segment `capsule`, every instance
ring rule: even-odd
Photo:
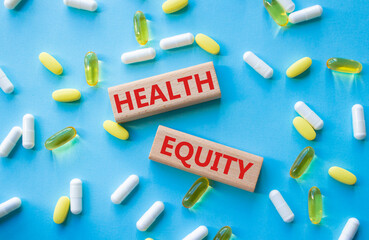
[[[220,50],[220,46],[219,45],[216,41],[209,37],[201,33],[200,33],[196,35],[195,40],[196,42],[202,49],[211,54],[216,55],[218,54]]]
[[[226,227],[223,227],[218,231],[213,240],[229,240],[231,238],[232,234],[232,229],[228,226],[224,226]]]
[[[0,87],[4,92],[5,93],[9,94],[13,92],[14,91],[14,87],[13,85],[5,74],[0,67]]]
[[[340,182],[349,185],[353,185],[356,183],[357,179],[355,175],[348,171],[342,168],[334,166],[335,167],[331,167],[328,172],[331,177]]]
[[[289,78],[293,78],[296,77],[304,72],[311,66],[312,62],[311,58],[307,57],[305,57],[299,60],[294,63],[287,69],[286,74]]]
[[[282,26],[282,27],[287,25],[289,20],[286,11],[277,0],[263,0],[264,6],[265,7],[272,18],[278,25]]]
[[[156,52],[154,48],[148,47],[150,48],[145,48],[129,52],[123,53],[121,56],[121,61],[126,64],[128,64],[145,61],[150,60],[155,58],[156,54]]]
[[[294,24],[310,20],[321,16],[323,11],[322,7],[320,5],[316,5],[291,13],[289,16],[289,21]]]
[[[22,134],[22,130],[20,127],[16,126],[15,128],[14,126],[2,142],[0,146],[0,157],[8,157],[8,156],[15,146]]]
[[[315,187],[313,187],[309,190],[308,203],[308,208],[310,221],[314,224],[319,224],[321,220],[323,213],[323,209],[322,196],[320,191],[319,188]]]
[[[80,179],[76,178],[70,181],[70,209],[73,214],[80,214],[82,211],[82,182]]]
[[[209,186],[209,182],[207,178],[203,177],[201,177],[193,184],[184,197],[182,201],[182,205],[187,208],[190,208],[196,204],[197,202],[206,191]]]
[[[52,93],[52,97],[55,101],[62,102],[71,102],[78,101],[81,97],[81,93],[76,89],[59,89],[61,90],[57,90]]]
[[[359,104],[355,104],[352,108],[352,120],[354,137],[358,140],[362,140],[366,138],[366,130],[364,114],[363,106]]]
[[[68,197],[64,196],[62,196],[58,201],[55,207],[53,216],[53,220],[56,224],[60,224],[64,222],[67,216],[69,211],[70,201]]]
[[[117,123],[110,120],[105,120],[103,124],[104,129],[113,136],[117,138],[122,140],[126,140],[129,138],[129,134],[127,130]]]
[[[197,228],[192,232],[184,238],[181,240],[201,240],[207,236],[208,235],[208,231],[207,227],[202,225]]]
[[[298,114],[299,114],[316,130],[320,130],[323,128],[324,124],[323,120],[302,101],[298,101],[294,106],[294,108]]]
[[[347,222],[338,240],[352,240],[354,237],[358,229],[360,224],[358,219],[354,218],[350,218]]]
[[[63,69],[60,63],[53,57],[49,54],[45,52],[43,52],[39,54],[39,59],[41,62],[48,70],[57,75],[61,75],[63,71]]]
[[[146,231],[161,213],[163,212],[164,208],[164,203],[160,201],[156,201],[144,214],[138,221],[136,224],[137,229],[140,231]]]
[[[1,218],[9,214],[17,209],[21,206],[21,199],[17,197],[14,197],[0,204],[0,218]]]
[[[192,45],[194,41],[194,35],[191,33],[186,33],[184,34],[176,35],[171,37],[165,38],[160,41],[160,46],[163,50],[174,49],[172,48],[177,48],[189,45]]]
[[[341,58],[331,58],[327,60],[327,64],[326,62],[328,68],[334,71],[346,73],[353,73],[351,74],[360,73],[362,70],[362,66],[360,62],[353,60]]]
[[[141,45],[145,45],[148,42],[149,38],[149,32],[146,18],[143,12],[139,11],[137,11],[134,15],[133,21],[134,25],[134,31],[137,42]]]
[[[4,0],[4,6],[9,9],[10,9],[10,10],[15,8],[21,1],[22,0]]]
[[[302,176],[310,164],[315,155],[314,149],[311,147],[305,147],[300,153],[294,162],[290,170],[290,175],[291,177],[296,179]]]
[[[45,145],[46,149],[51,150],[55,149],[65,144],[71,140],[75,137],[77,133],[74,127],[67,127],[63,129],[56,133],[46,140]]]
[[[29,149],[33,148],[35,143],[34,121],[34,116],[30,114],[26,114],[23,118],[23,131],[22,144],[24,148]]]
[[[278,190],[273,190],[269,193],[269,197],[284,222],[289,223],[293,221],[294,219],[294,215],[292,211],[284,199],[281,194]]]
[[[99,78],[99,66],[98,59],[97,55],[93,52],[88,52],[85,56],[84,61],[86,80],[87,84],[91,86],[95,86],[98,82]]]
[[[139,182],[139,177],[136,175],[130,175],[114,192],[111,196],[111,201],[115,204],[120,204],[133,190],[138,184]]]
[[[162,8],[163,11],[168,14],[176,12],[182,9],[188,5],[188,0],[168,0],[163,3]]]
[[[289,0],[278,0],[279,4],[285,9],[287,13],[290,13],[294,11],[295,9],[295,3],[294,5],[293,1]]]
[[[273,75],[273,69],[258,57],[252,52],[250,51],[246,51],[243,56],[243,60],[248,64],[258,73],[262,76],[267,79],[272,77]]]
[[[92,0],[64,0],[64,4],[70,7],[71,7],[84,10],[93,12],[94,10],[95,12],[98,6],[96,1]]]

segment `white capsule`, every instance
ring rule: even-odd
[[[184,238],[182,239],[185,240],[201,240],[207,236],[208,235],[208,231],[207,227],[202,225],[197,228],[192,232]]]
[[[156,201],[144,214],[141,218],[137,221],[136,226],[139,231],[146,231],[150,226],[163,211],[164,210],[164,206],[163,202],[159,201]]]
[[[352,240],[354,237],[358,229],[360,224],[358,219],[354,218],[350,218],[347,222],[338,240]]]
[[[244,53],[243,58],[245,62],[249,64],[252,68],[262,76],[267,79],[267,78],[271,78],[273,75],[273,69],[258,57],[253,53],[250,51],[248,51]]]
[[[4,6],[9,9],[13,9],[22,1],[20,0],[4,0]]]
[[[366,130],[364,114],[363,106],[359,104],[355,104],[352,108],[352,120],[354,136],[357,140],[362,140],[366,138]]]
[[[321,16],[323,11],[322,7],[320,5],[316,5],[291,13],[289,16],[289,21],[294,24],[310,20]]]
[[[73,214],[78,214],[82,212],[82,182],[80,179],[76,178],[70,181],[70,209]]]
[[[280,4],[286,11],[286,12],[290,13],[294,11],[295,7],[295,5],[292,0],[277,0]]]
[[[171,37],[165,38],[160,41],[160,46],[163,50],[174,49],[172,48],[177,48],[193,44],[194,40],[194,35],[191,33],[187,33],[183,34],[177,35]]]
[[[269,197],[284,222],[289,223],[293,221],[294,219],[294,215],[292,211],[286,202],[281,194],[278,190],[272,190],[269,195]]]
[[[1,218],[7,215],[13,211],[17,209],[21,206],[21,199],[17,197],[14,197],[0,204],[0,218]]]
[[[97,8],[97,2],[93,0],[63,0],[65,5],[75,8],[90,11],[95,11]]]
[[[145,61],[150,60],[155,58],[156,54],[156,52],[154,48],[148,47],[150,48],[145,48],[129,52],[123,53],[121,56],[121,61],[126,64],[128,64]]]
[[[324,124],[323,120],[314,112],[303,102],[301,101],[297,101],[294,107],[294,108],[298,114],[300,114],[305,120],[309,122],[312,127],[316,130],[319,130],[323,128]]]
[[[139,182],[139,177],[136,175],[130,175],[115,191],[111,196],[111,201],[115,204],[120,204],[132,191],[138,184]]]
[[[29,149],[33,148],[34,146],[35,140],[34,123],[34,119],[33,115],[29,114],[25,114],[23,118],[23,129],[22,144],[24,148]]]
[[[13,92],[14,88],[13,84],[12,84],[8,78],[2,70],[0,67],[0,87],[5,93],[9,93],[8,94]]]
[[[9,133],[3,141],[0,146],[0,157],[8,157],[8,156],[13,149],[22,134],[22,130],[20,127],[16,126],[17,127],[13,127]]]

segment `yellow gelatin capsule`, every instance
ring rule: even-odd
[[[308,201],[308,207],[309,217],[312,223],[315,224],[319,224],[322,218],[323,214],[323,209],[322,196],[320,191],[319,188],[315,187],[313,187],[309,190]]]
[[[62,196],[58,201],[56,205],[54,210],[53,221],[58,224],[60,224],[64,222],[68,214],[69,210],[70,201],[68,197],[64,196]]]
[[[331,167],[328,172],[331,177],[340,182],[349,185],[353,185],[356,183],[357,179],[355,175],[348,171],[342,168],[335,166],[333,167]]]
[[[52,150],[57,148],[65,144],[71,140],[75,137],[77,133],[74,127],[66,127],[53,135],[45,141],[45,146],[48,150]]]
[[[310,140],[310,141],[315,139],[316,135],[316,133],[314,129],[312,127],[306,120],[301,117],[297,117],[293,119],[293,124],[296,129],[305,139]]]
[[[137,11],[134,16],[133,23],[134,21],[134,28],[135,36],[137,41],[140,45],[144,45],[148,42],[149,38],[149,34],[146,17],[145,16],[143,12],[139,11]]]
[[[197,202],[206,191],[209,186],[209,182],[207,178],[203,177],[201,177],[194,183],[184,197],[182,201],[183,206],[187,208],[190,208],[196,204]]]
[[[87,84],[91,86],[95,86],[98,82],[99,74],[99,70],[98,59],[97,55],[93,52],[88,52],[85,56],[84,60],[85,70],[86,80]]]
[[[62,74],[63,70],[63,69],[60,63],[53,57],[49,54],[45,52],[43,52],[39,54],[39,59],[44,66],[50,71],[57,75],[58,75]]]
[[[59,89],[61,90],[57,90],[52,93],[52,97],[55,101],[62,102],[71,102],[79,100],[81,96],[81,93],[76,89]]]
[[[304,173],[310,164],[315,155],[315,152],[313,148],[311,147],[305,147],[300,153],[291,167],[290,172],[290,176],[295,179],[301,177]]]
[[[294,63],[287,69],[286,74],[289,78],[293,78],[303,73],[304,72],[311,66],[312,62],[311,58],[307,57],[305,57],[299,60]]]
[[[122,140],[126,140],[129,138],[129,134],[128,131],[117,123],[110,120],[105,120],[103,124],[104,129],[113,136]]]
[[[331,58],[327,60],[327,67],[332,70],[335,71],[346,73],[360,73],[362,70],[362,66],[360,62],[353,60],[341,58]]]
[[[168,14],[176,12],[182,9],[188,5],[188,0],[168,0],[164,2],[162,6],[163,11]]]
[[[267,10],[270,15],[277,24],[281,26],[286,26],[288,23],[288,18],[287,13],[283,7],[279,4],[278,0],[263,0],[264,6]]]
[[[232,229],[228,226],[224,226],[226,227],[222,227],[215,236],[213,240],[229,240],[231,238],[232,234]]]
[[[211,38],[203,34],[200,33],[196,35],[195,40],[196,42],[201,48],[209,53],[213,54],[215,55],[219,53],[220,49],[220,47],[216,41],[215,41]]]

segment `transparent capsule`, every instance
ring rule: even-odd
[[[323,214],[323,209],[322,196],[320,191],[319,188],[315,187],[313,187],[309,190],[308,201],[308,208],[310,221],[314,224],[319,224],[322,218]]]
[[[281,26],[286,26],[288,23],[288,18],[286,10],[283,8],[277,0],[263,0],[264,5],[270,15],[277,24]]]
[[[137,42],[141,45],[145,45],[148,41],[149,37],[149,33],[147,23],[146,18],[143,12],[139,11],[137,11],[134,16],[134,30]]]
[[[65,144],[71,140],[75,137],[77,133],[74,127],[66,127],[53,135],[45,141],[45,146],[48,150],[52,150],[57,148]]]
[[[209,182],[207,178],[203,177],[201,177],[194,183],[184,197],[182,201],[182,205],[187,208],[190,208],[194,206],[201,197],[206,191],[209,186]]]
[[[311,147],[305,147],[300,153],[293,164],[290,170],[290,176],[295,179],[301,177],[306,170],[310,164],[315,154],[314,149]]]
[[[362,66],[360,62],[353,60],[341,58],[331,58],[327,60],[327,67],[332,70],[335,71],[347,73],[360,73],[362,70]]]
[[[226,227],[222,227],[215,236],[213,240],[229,240],[231,238],[232,234],[232,229],[228,226],[224,226]]]
[[[97,55],[93,52],[88,52],[85,56],[84,61],[86,80],[87,84],[91,86],[95,86],[98,82],[99,74],[99,70],[98,59]]]

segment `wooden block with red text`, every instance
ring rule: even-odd
[[[175,71],[116,86],[108,89],[110,99],[114,115],[116,122],[121,123],[130,121],[169,111],[180,108],[212,100],[222,97],[214,67],[213,62],[206,63]]]
[[[263,162],[263,158],[246,152],[229,147],[172,129],[163,126],[159,126],[150,152],[149,159],[189,172],[242,189],[253,192],[255,188]]]

